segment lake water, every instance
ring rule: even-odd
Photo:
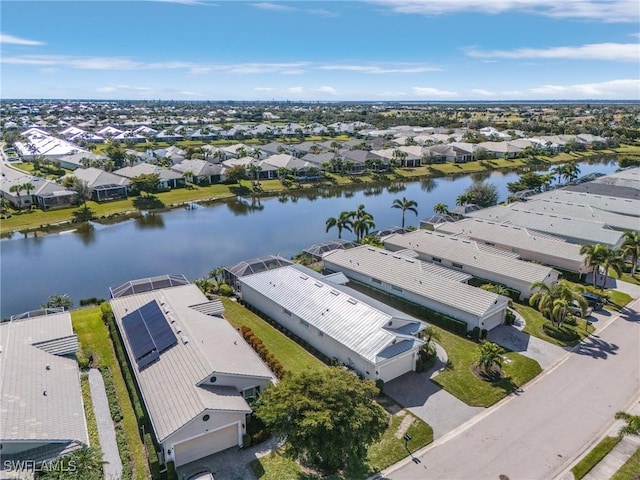
[[[419,220],[431,215],[433,206],[441,201],[453,209],[457,196],[476,180],[487,180],[497,186],[501,201],[507,198],[507,183],[517,180],[518,173],[494,171],[481,174],[442,178],[382,186],[356,186],[294,197],[285,196],[252,200],[246,199],[200,206],[194,210],[180,209],[108,225],[96,224],[91,231],[83,233],[74,232],[26,237],[20,234],[1,241],[0,314],[2,318],[37,308],[52,294],[69,294],[77,306],[80,299],[93,297],[108,298],[110,287],[133,279],[165,274],[183,274],[190,280],[204,276],[215,267],[230,265],[242,260],[278,253],[288,258],[313,244],[338,238],[336,229],[325,232],[325,220],[345,210],[354,210],[362,203],[373,216],[378,229],[401,224],[401,210],[391,208],[392,200],[404,197],[418,202],[418,216],[406,211],[406,225],[419,225]],[[610,160],[592,164],[580,163],[581,175],[597,172],[612,173],[617,167],[617,162]],[[352,240],[353,235],[345,231],[343,237]]]

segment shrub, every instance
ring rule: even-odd
[[[487,329],[482,329],[480,333],[480,337],[483,341],[484,340],[487,338],[487,333],[488,333]]]
[[[234,293],[232,287],[225,283],[222,283],[219,287],[219,293],[220,295],[228,297],[233,296]]]
[[[379,389],[380,393],[383,393],[384,389],[384,381],[381,379],[377,379],[375,383],[377,388]]]
[[[474,341],[478,341],[479,340],[480,332],[480,328],[478,327],[474,327],[472,331],[472,338]]]
[[[93,354],[92,350],[86,347],[81,347],[76,353],[76,358],[80,369],[83,370],[89,369],[92,365],[93,361]]]
[[[506,312],[505,323],[507,325],[514,325],[516,319],[516,315],[510,310],[507,310]]]
[[[250,435],[248,434],[244,434],[243,437],[242,448],[246,448],[250,447],[252,443],[251,440],[252,440]]]
[[[144,436],[144,442],[150,468],[151,475],[154,480],[160,478],[160,465],[158,455],[152,437],[150,433],[146,433]]]
[[[176,471],[175,464],[173,461],[169,461],[166,463],[167,473],[166,471],[167,479],[168,480],[178,480],[177,474]]]

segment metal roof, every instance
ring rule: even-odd
[[[531,283],[547,279],[553,270],[552,268],[512,258],[509,253],[494,249],[490,252],[480,247],[477,242],[446,235],[442,233],[423,230],[418,230],[402,235],[395,235],[387,238],[384,243],[395,248],[410,248],[424,255],[444,259],[480,270],[495,273],[503,277]]]
[[[565,189],[558,189],[533,196],[532,199],[542,199],[567,203],[572,203],[588,205],[602,210],[636,217],[640,216],[640,200],[637,200],[606,195],[601,195],[584,192],[578,192]]]
[[[408,321],[406,317],[398,318],[375,308],[361,298],[355,298],[341,286],[325,282],[310,274],[299,266],[287,266],[238,279],[240,283],[256,291],[317,329],[360,356],[375,364],[379,362],[379,354],[402,337],[384,328],[390,326],[403,326],[410,322],[420,326],[419,320]],[[416,339],[409,339],[415,347],[421,345],[423,341]],[[336,250],[331,253],[348,252],[344,250]]]
[[[2,350],[0,357],[0,441],[15,440],[49,443],[53,442],[62,443],[75,441],[88,444],[78,365],[74,357],[69,356],[77,350],[78,342],[73,330],[69,312],[58,312],[0,323],[0,343]]]
[[[509,208],[502,206],[497,206],[484,209],[468,214],[469,217],[483,219],[496,222],[505,223],[547,233],[564,238],[573,243],[606,244],[614,247],[620,242],[622,233],[608,228],[604,222],[577,218],[561,215],[554,215],[526,210],[526,203],[520,208]]]
[[[343,249],[351,247],[355,245],[353,243],[343,239],[338,239],[330,241],[313,245],[302,251],[308,254],[317,257],[321,257],[325,253],[332,250],[337,249]]]
[[[581,246],[569,243],[560,238],[508,224],[473,218],[469,218],[452,223],[443,224],[438,227],[437,231],[453,235],[462,235],[477,241],[487,242],[509,246],[520,251],[526,250],[573,261],[583,264],[583,257],[579,252]]]
[[[212,316],[192,307],[207,305],[215,307],[194,284],[188,284],[114,298],[110,301],[119,329],[123,331],[122,318],[131,312],[154,300],[162,307],[162,311],[178,339],[178,343],[160,355],[159,360],[146,366],[142,370],[132,361],[132,367],[155,431],[160,442],[205,410],[232,410],[250,412],[250,408],[238,392],[224,393],[219,387],[207,388],[196,386],[213,374],[224,374],[273,379],[272,374],[234,328],[221,316]],[[125,348],[130,359],[135,359],[126,335],[122,335]]]
[[[425,263],[419,260],[403,256],[393,252],[369,246],[362,246],[346,251],[338,251],[332,252],[324,257],[325,267],[331,270],[350,270],[424,297],[440,304],[447,308],[465,312],[482,318],[491,314],[497,309],[505,309],[508,298],[469,285],[444,276],[429,268]],[[451,314],[449,310],[441,312]],[[442,267],[438,267],[442,270],[449,270]]]

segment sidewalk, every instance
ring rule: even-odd
[[[95,369],[90,369],[89,374],[89,381],[93,407],[95,413],[102,451],[104,465],[103,463],[104,478],[107,480],[120,480],[122,473],[122,465],[117,446],[115,431],[109,408],[103,379],[99,370]]]
[[[599,480],[612,477],[640,446],[640,437],[630,436],[626,436],[583,478],[583,480]],[[607,436],[616,436],[625,422],[621,420],[616,420],[607,434]],[[636,403],[634,407],[628,410],[628,413],[635,415],[640,415],[640,404]]]

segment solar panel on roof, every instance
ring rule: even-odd
[[[137,362],[139,369],[141,369],[145,367],[158,359],[159,359],[159,355],[157,351],[154,350],[148,354],[141,358],[137,360]]]
[[[158,352],[160,353],[177,343],[176,338],[157,302],[154,299],[153,301],[141,307],[139,311],[155,345]]]
[[[124,329],[137,362],[155,349],[155,345],[138,309],[122,318],[122,322]]]

